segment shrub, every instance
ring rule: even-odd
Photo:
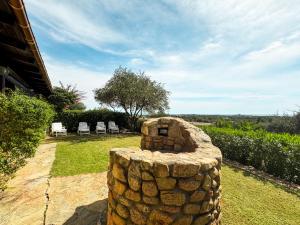
[[[255,168],[263,170],[268,173],[273,175],[299,184],[300,182],[300,136],[287,134],[277,134],[266,132],[262,130],[256,131],[245,131],[228,128],[220,128],[207,126],[202,128],[211,138],[214,145],[218,146],[221,150],[225,158],[237,161],[243,164],[254,166]]]
[[[19,91],[10,92],[6,95],[0,93],[0,172],[0,176],[4,176],[4,174],[11,174],[16,171],[17,168],[24,164],[24,159],[33,155],[38,144],[45,134],[45,130],[49,125],[54,115],[53,108],[46,102],[37,98],[25,95]]]
[[[65,127],[67,128],[68,132],[76,132],[78,127],[79,122],[87,122],[90,127],[91,131],[95,131],[96,123],[99,121],[103,121],[107,125],[109,120],[114,121],[115,121],[117,125],[121,128],[128,128],[128,120],[127,116],[123,113],[119,112],[115,112],[105,109],[101,110],[89,110],[85,111],[75,110],[68,110],[64,111],[61,113],[57,114],[55,121],[62,122]]]
[[[286,133],[295,134],[296,132],[296,116],[293,117],[289,116],[283,116],[275,119],[273,119],[273,121],[267,124],[266,129],[267,131],[277,133]]]

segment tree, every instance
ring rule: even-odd
[[[68,109],[71,110],[79,110],[84,111],[86,108],[87,107],[83,104],[85,103],[80,102],[70,105]]]
[[[115,110],[120,108],[123,109],[128,117],[131,130],[135,130],[138,119],[142,114],[144,112],[152,113],[159,112],[163,112],[169,108],[168,99],[169,92],[165,90],[162,84],[151,80],[150,77],[146,76],[144,72],[135,73],[126,68],[120,67],[115,70],[112,78],[108,81],[104,87],[94,90],[95,95],[95,99],[102,105],[108,106]]]
[[[48,97],[48,101],[52,104],[54,105],[56,111],[59,112],[64,111],[62,110],[67,109],[72,105],[80,103],[80,102],[84,97],[84,93],[76,89],[76,86],[68,85],[64,86],[60,81],[60,86],[55,86],[51,95]]]

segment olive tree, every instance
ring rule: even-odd
[[[115,110],[119,109],[123,109],[128,117],[131,130],[136,129],[136,125],[139,117],[141,116],[143,112],[153,113],[158,112],[163,112],[169,108],[168,99],[169,92],[165,90],[162,84],[152,80],[143,72],[135,73],[126,68],[120,67],[115,70],[112,78],[108,81],[104,87],[94,90],[95,95],[95,99],[102,105],[107,106]]]

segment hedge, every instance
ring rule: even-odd
[[[77,131],[79,122],[87,122],[90,127],[91,131],[94,131],[97,123],[99,121],[104,121],[107,127],[108,121],[115,121],[115,122],[119,127],[120,128],[128,128],[128,121],[127,117],[125,113],[117,112],[110,111],[105,109],[106,110],[89,110],[85,111],[73,110],[68,110],[64,111],[61,113],[57,114],[54,121],[57,122],[62,122],[63,125],[67,128],[68,132],[75,132]]]
[[[46,102],[35,97],[30,97],[18,91],[16,91],[7,93],[7,95],[0,93],[0,189],[2,188],[9,175],[13,174],[17,169],[25,163],[25,158],[33,156],[38,145],[41,139],[44,137],[46,128],[48,127],[54,115],[53,108]]]
[[[202,127],[202,129],[211,137],[213,144],[220,148],[224,157],[229,159],[234,160],[246,165],[250,165],[256,168],[283,179],[300,184],[300,135],[280,134],[276,134],[263,131],[245,131],[228,128],[220,128],[209,126]]]

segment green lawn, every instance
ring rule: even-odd
[[[55,160],[52,167],[51,174],[53,176],[67,176],[85,173],[91,173],[102,172],[107,170],[108,162],[108,153],[111,148],[124,147],[136,147],[140,145],[140,136],[116,135],[112,138],[109,136],[98,136],[82,137],[76,136],[65,138],[60,138],[57,145],[56,156]]]
[[[278,187],[269,182],[262,181],[242,171],[223,165],[222,170],[222,188],[223,186],[222,198],[223,224],[230,225],[300,225],[300,200],[298,196],[287,192],[282,188]],[[112,138],[107,136],[101,137],[71,137],[58,141],[56,153],[56,158],[51,172],[53,176],[62,176],[73,175],[83,173],[89,173],[105,171],[107,169],[108,155],[108,151],[113,147],[122,147],[139,146],[140,140],[140,136],[123,136],[119,135]]]

